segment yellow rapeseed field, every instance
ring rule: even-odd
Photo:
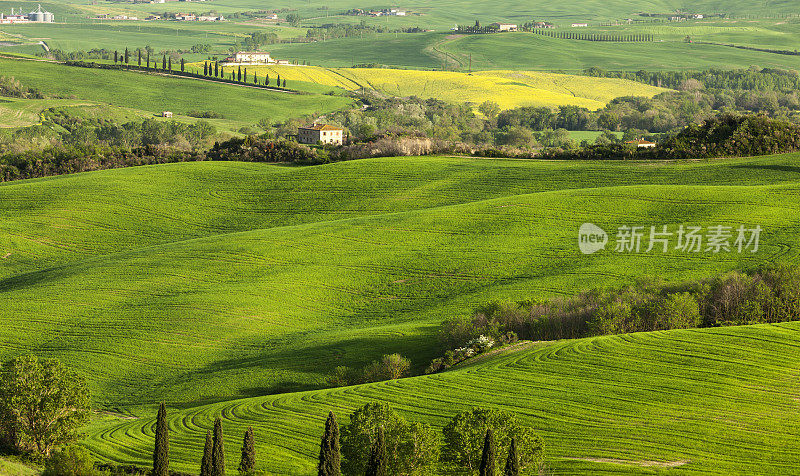
[[[272,79],[278,75],[289,81],[302,81],[352,90],[370,88],[395,96],[403,97],[415,95],[424,98],[438,98],[447,101],[481,103],[488,100],[496,102],[504,109],[522,106],[544,106],[575,105],[595,110],[600,108],[616,97],[633,95],[651,97],[666,90],[631,81],[549,73],[521,71],[487,71],[472,73],[388,69],[380,68],[326,68],[311,66],[297,66],[277,65],[273,66],[247,66],[248,72],[255,72],[262,78],[268,73]]]

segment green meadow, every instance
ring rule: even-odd
[[[152,118],[166,109],[180,115],[193,110],[208,110],[217,112],[234,125],[252,125],[265,118],[277,122],[301,115],[339,110],[351,104],[351,100],[344,97],[319,94],[291,94],[184,78],[167,77],[156,74],[83,68],[38,61],[0,59],[0,67],[4,75],[18,78],[25,86],[36,88],[47,94],[84,100],[107,104],[111,107],[131,108],[149,112]]]
[[[388,402],[410,420],[427,422],[440,429],[456,413],[474,406],[497,407],[512,411],[544,437],[546,444],[546,469],[548,474],[789,474],[799,465],[797,434],[800,428],[796,418],[798,384],[795,371],[800,362],[800,325],[792,324],[670,331],[519,345],[503,353],[445,373],[353,387],[238,400],[193,408],[171,410],[170,419],[172,465],[188,471],[198,471],[204,436],[216,417],[222,417],[226,448],[238,448],[241,434],[250,426],[254,427],[260,468],[272,474],[313,474],[326,414],[333,410],[344,423],[349,412],[369,401]],[[152,451],[153,417],[138,419],[106,419],[91,426],[85,444],[100,457],[147,464]],[[237,459],[228,460],[228,470],[233,472]]]
[[[162,401],[183,405],[323,387],[325,375],[337,365],[361,366],[389,351],[409,356],[420,371],[439,350],[432,339],[439,321],[493,299],[518,299],[570,294],[593,286],[626,283],[644,274],[679,281],[796,257],[797,184],[800,179],[800,155],[680,164],[570,163],[436,157],[374,159],[307,168],[237,163],[191,163],[123,169],[11,183],[0,186],[0,205],[4,219],[0,235],[2,317],[0,357],[28,351],[59,358],[80,370],[89,379],[97,405],[128,407]],[[593,222],[608,230],[627,224],[759,224],[769,232],[757,254],[579,254],[575,232],[582,222]]]

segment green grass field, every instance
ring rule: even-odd
[[[222,417],[228,451],[228,471],[234,471],[241,436],[248,425],[255,428],[259,466],[273,474],[315,474],[315,461],[327,411],[336,411],[341,425],[349,412],[368,401],[388,402],[406,417],[442,428],[453,415],[472,406],[499,407],[515,412],[525,424],[534,428],[545,438],[547,474],[789,474],[800,464],[797,436],[798,384],[796,370],[800,363],[800,325],[790,324],[646,333],[522,345],[512,350],[445,373],[353,387],[240,400],[182,410],[172,410],[169,415],[171,436],[170,457],[174,466],[197,472],[205,432],[212,427],[214,417]],[[90,427],[87,445],[100,457],[148,464],[152,447],[153,417],[143,419],[105,420]]]
[[[430,340],[436,324],[450,315],[469,313],[474,305],[493,299],[553,296],[603,284],[620,284],[644,274],[682,280],[796,256],[798,155],[692,164],[559,163],[455,158],[407,158],[367,160],[308,168],[232,163],[194,163],[124,169],[0,185],[3,222],[0,237],[2,306],[0,336],[3,358],[25,350],[61,358],[83,372],[90,381],[97,404],[127,406],[162,400],[188,405],[231,398],[319,387],[328,371],[340,364],[362,365],[389,351],[410,355],[419,370],[438,351]],[[574,232],[586,220],[609,229],[627,223],[758,223],[769,231],[761,252],[754,255],[579,255]]]
[[[6,59],[0,59],[0,67],[4,75],[14,77],[27,87],[34,87],[49,95],[55,95],[145,111],[156,116],[166,109],[180,115],[193,110],[209,110],[221,113],[225,119],[236,125],[246,124],[251,125],[266,117],[276,122],[289,118],[314,113],[321,113],[343,109],[352,103],[348,98],[318,94],[296,95],[190,79],[123,71],[113,71],[73,67],[43,62]],[[113,89],[107,86],[113,84]]]

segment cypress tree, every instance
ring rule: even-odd
[[[257,72],[254,72],[253,75],[253,80],[254,84],[258,84]]]
[[[124,55],[124,60],[125,64],[129,64],[129,49],[126,47]]]
[[[166,411],[165,404],[162,402],[159,408],[157,419],[155,434],[155,445],[153,457],[153,476],[168,476],[169,458],[168,426],[166,419]]]
[[[388,476],[388,464],[385,443],[384,431],[382,426],[379,427],[377,437],[371,449],[370,458],[367,465],[366,476]]]
[[[283,83],[283,88],[286,88],[286,81],[284,78]]]
[[[237,81],[241,81],[242,79],[242,69],[240,65],[238,68]]]
[[[265,85],[269,86],[270,85],[270,81],[269,74],[267,74],[266,77],[265,81]]]
[[[479,472],[479,476],[495,476],[496,472],[495,453],[495,445],[493,433],[491,429],[488,429],[486,433]]]
[[[168,70],[171,71],[172,71],[172,65],[171,56],[168,60]]]
[[[211,476],[213,468],[212,463],[213,439],[211,430],[207,430],[203,456],[201,463],[200,476]]]
[[[184,72],[185,70],[185,62],[184,58],[181,58],[180,68],[181,72]]]
[[[147,55],[147,59],[146,57],[147,65],[148,70],[150,67],[150,54],[148,50]]]
[[[219,64],[220,63],[216,62],[214,64],[214,76],[217,77],[219,76]]]
[[[281,79],[279,73],[277,76],[277,86],[280,87],[281,85]]]
[[[141,67],[142,59],[141,50],[138,50],[138,66]]]
[[[163,55],[162,58],[162,70],[166,70],[167,68],[167,64],[166,55]]]
[[[204,70],[203,75],[206,76],[208,75],[208,66],[206,62],[204,62]]]
[[[248,69],[244,68],[243,78],[243,82],[247,83],[247,70]]]
[[[115,64],[118,63],[118,53],[115,49],[114,54],[114,62]]]
[[[510,447],[506,463],[504,470],[504,476],[520,476],[520,472],[519,459],[517,453],[516,442],[516,438],[512,438]]]
[[[255,468],[255,452],[254,433],[251,426],[245,433],[243,443],[241,458],[239,468],[238,467],[240,474],[249,474],[253,472]]]
[[[224,449],[223,432],[220,418],[216,418],[214,425],[214,432],[212,454],[212,467],[211,476],[225,476],[225,464]]]
[[[329,412],[325,427],[325,432],[322,438],[318,466],[318,476],[338,476],[341,474],[340,451],[340,436],[338,424],[333,413]]]

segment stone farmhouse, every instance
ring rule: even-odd
[[[302,127],[298,129],[298,142],[305,144],[322,144],[343,145],[343,129],[338,127],[326,124],[316,124],[306,127]]]

